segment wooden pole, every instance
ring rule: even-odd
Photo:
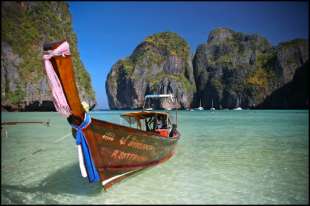
[[[46,124],[46,126],[50,126],[50,121],[21,121],[17,122],[13,121],[8,121],[10,122],[1,122],[1,125],[9,125],[24,124],[37,124],[35,123],[40,124]]]

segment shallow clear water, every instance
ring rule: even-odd
[[[309,200],[309,167],[308,110],[248,110],[238,111],[224,110],[215,112],[203,111],[180,111],[178,115],[179,123],[178,127],[182,135],[177,147],[176,154],[172,159],[160,165],[144,171],[113,186],[108,192],[104,192],[99,183],[91,184],[85,179],[81,177],[78,164],[77,149],[68,124],[59,114],[51,112],[45,113],[39,112],[29,113],[1,113],[2,121],[51,121],[50,128],[39,124],[25,125],[3,126],[1,133],[1,203],[42,204],[140,204],[307,204]],[[121,111],[91,112],[94,117],[119,123]]]

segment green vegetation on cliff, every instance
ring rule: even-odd
[[[299,45],[303,45],[307,43],[308,42],[304,39],[295,39],[290,41],[284,42],[282,42],[278,45],[283,48],[288,48],[288,49],[295,46]]]
[[[146,79],[150,84],[151,87],[154,91],[159,85],[160,87],[159,83],[165,78],[172,80],[174,80],[177,82],[181,83],[181,84],[187,93],[190,92],[195,91],[195,85],[190,83],[190,81],[183,75],[178,75],[166,74],[165,72],[161,72],[154,77],[150,77]]]
[[[188,45],[185,40],[179,37],[179,35],[173,32],[163,32],[147,37],[144,41],[149,43],[157,48],[161,51],[163,51],[163,55],[176,56],[182,57],[182,58],[186,59],[186,58],[189,54],[189,49]]]
[[[151,44],[150,43],[146,43],[144,42],[141,47],[140,47],[129,57],[131,58],[133,63],[137,65],[146,66],[146,68],[150,68],[152,65],[153,64],[159,65],[165,60],[158,49]]]
[[[130,76],[133,73],[134,69],[134,63],[130,58],[126,58],[121,60],[120,60],[117,62],[125,72],[126,74],[126,76]]]
[[[185,40],[180,37],[174,32],[161,32],[148,37],[138,46],[131,56],[132,61],[136,64],[143,65],[149,68],[153,64],[160,65],[166,59],[163,57],[172,56],[178,56],[184,60],[188,57],[189,53],[189,49],[188,45]]]
[[[274,69],[276,58],[277,58],[275,50],[270,50],[269,52],[263,53],[258,53],[256,56],[256,70],[250,74],[246,80],[247,83],[251,85],[256,86],[266,91],[271,87],[273,82],[276,81],[276,75],[273,69]]]
[[[16,91],[15,89],[15,92],[8,91],[10,92],[7,93],[7,97],[11,102],[13,104],[17,104],[25,97],[25,93],[18,84]]]

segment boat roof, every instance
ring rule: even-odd
[[[148,94],[150,95],[146,95],[145,98],[145,99],[150,98],[165,98],[163,97],[171,98],[173,101],[173,95],[171,94]]]
[[[143,108],[145,108],[146,103],[148,99],[159,98],[167,98],[172,102],[170,103],[175,103],[175,100],[173,94],[149,94],[144,97],[144,101]],[[170,108],[170,109],[174,106],[172,105],[171,105],[167,107],[167,106],[162,105],[162,107],[166,109]]]
[[[137,112],[130,112],[124,113],[120,116],[126,119],[132,117],[139,120],[139,119],[143,119],[154,116],[168,116],[168,113],[164,112],[148,111],[141,111]]]

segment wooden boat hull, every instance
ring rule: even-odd
[[[109,188],[113,184],[128,176],[148,167],[154,166],[167,160],[173,156],[177,142],[178,142],[179,136],[172,138],[164,138],[153,132],[147,132],[132,128],[92,118],[92,122],[84,131],[91,153],[92,157],[100,175],[101,180],[105,189]]]

